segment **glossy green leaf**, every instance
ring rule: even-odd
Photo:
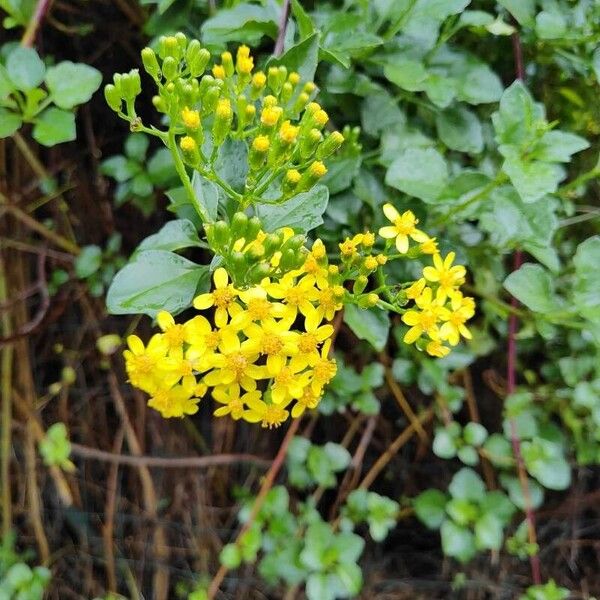
[[[34,126],[32,135],[36,141],[45,146],[53,146],[60,143],[76,140],[75,116],[71,112],[57,108],[52,107],[45,110],[37,120]]]
[[[389,316],[387,312],[378,308],[368,309],[362,309],[352,303],[345,307],[344,314],[344,322],[348,325],[358,338],[368,341],[377,351],[382,351],[386,346],[389,333],[390,323]]]
[[[18,89],[22,91],[28,91],[39,86],[44,79],[45,69],[44,64],[35,49],[21,46],[18,46],[10,52],[6,61],[6,67],[7,73],[13,85]]]
[[[69,109],[88,101],[100,86],[102,79],[101,73],[96,69],[86,64],[77,64],[70,61],[63,61],[57,65],[49,68],[45,76],[45,81],[54,103],[60,108]]]

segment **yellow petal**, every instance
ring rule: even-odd
[[[175,324],[173,316],[168,312],[163,310],[158,313],[156,317],[157,322],[159,327],[164,331]]]
[[[403,341],[408,344],[412,344],[420,337],[423,332],[422,328],[419,326],[415,326],[410,329],[404,336]]]
[[[439,281],[439,273],[435,268],[430,266],[426,266],[423,270],[423,275],[426,279],[430,281],[435,282]]]
[[[130,335],[127,339],[127,343],[130,349],[134,355],[139,355],[144,353],[145,349],[144,345],[142,341],[138,336],[134,335]]]
[[[227,271],[222,267],[220,267],[215,270],[213,277],[216,288],[225,288],[228,284],[228,276]]]
[[[408,251],[409,245],[408,237],[407,236],[403,234],[399,234],[396,238],[396,247],[399,253],[404,254]]]
[[[393,222],[400,217],[399,213],[393,205],[389,203],[385,203],[383,207],[383,212],[386,217],[387,218],[391,221]]]
[[[379,235],[384,238],[387,239],[393,239],[397,234],[398,233],[396,227],[392,226],[386,226],[379,229]]]
[[[194,299],[193,304],[194,307],[199,310],[203,310],[207,309],[213,305],[213,297],[211,293],[206,293],[198,296]]]
[[[420,316],[418,312],[414,311],[407,311],[402,317],[402,321],[406,324],[410,326],[415,326],[420,320]]]

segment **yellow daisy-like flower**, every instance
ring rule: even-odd
[[[299,335],[297,332],[290,331],[290,322],[282,321],[266,320],[261,325],[255,324],[250,325],[243,331],[248,339],[242,343],[241,347],[248,353],[259,353],[266,356],[266,365],[269,375],[273,376],[279,373],[285,364],[286,358],[297,353],[297,342]]]
[[[289,412],[286,408],[292,400],[291,398],[281,404],[266,403],[263,399],[250,398],[247,404],[249,408],[243,413],[243,419],[251,423],[261,422],[262,427],[267,428],[274,428],[279,427],[282,423],[286,421],[289,416]]]
[[[299,418],[307,409],[311,410],[316,408],[320,402],[322,397],[321,393],[315,393],[311,387],[307,386],[304,390],[303,394],[296,402],[292,409],[292,418]]]
[[[185,328],[186,336],[185,341],[200,355],[208,353],[212,353],[218,348],[222,341],[222,337],[224,329],[219,329],[213,330],[211,325],[205,317],[198,315],[185,324]]]
[[[440,254],[433,255],[433,260],[434,266],[428,266],[423,269],[423,275],[427,280],[438,284],[437,295],[438,300],[443,302],[451,292],[464,283],[466,274],[466,270],[464,266],[460,265],[451,266],[456,256],[454,252],[450,252],[442,261]]]
[[[405,335],[403,341],[408,344],[414,343],[424,332],[432,338],[437,337],[438,331],[437,324],[441,318],[442,306],[437,299],[433,299],[431,288],[426,288],[416,301],[417,306],[421,309],[420,311],[412,310],[407,311],[402,317],[403,322],[411,327]]]
[[[132,335],[127,338],[128,350],[124,350],[125,365],[131,384],[147,392],[154,390],[156,386],[156,380],[159,375],[157,370],[165,359],[169,348],[169,344],[165,339],[163,334],[156,334],[149,340],[147,347],[138,336]]]
[[[263,287],[270,297],[280,300],[284,303],[284,311],[282,316],[284,320],[292,322],[296,319],[298,312],[305,316],[311,312],[314,308],[311,302],[317,302],[319,297],[319,293],[311,279],[305,277],[296,282],[294,277],[288,274],[277,282],[264,282]]]
[[[305,387],[309,385],[311,377],[311,373],[307,371],[301,372],[303,368],[301,365],[294,365],[291,363],[283,366],[273,378],[273,382],[270,389],[273,403],[279,405],[283,404],[291,398],[299,398],[303,395]]]
[[[218,402],[223,405],[215,410],[213,414],[218,417],[229,415],[235,420],[241,419],[245,410],[245,404],[250,400],[260,400],[261,392],[257,390],[240,395],[241,390],[239,385],[235,383],[228,386],[218,386],[212,390],[212,397]]]
[[[469,297],[464,297],[460,291],[455,291],[450,293],[450,305],[451,309],[444,307],[441,313],[441,320],[445,321],[440,328],[440,338],[449,342],[453,347],[459,343],[461,334],[466,339],[472,339],[472,334],[464,323],[473,316],[475,308],[473,299]]]
[[[333,378],[337,372],[337,365],[335,360],[329,358],[329,353],[331,348],[332,340],[328,339],[323,346],[319,358],[313,366],[313,376],[311,384],[311,388],[314,393],[320,395],[323,389]]]
[[[219,352],[211,357],[211,363],[214,369],[204,377],[204,383],[212,388],[221,385],[227,385],[238,382],[245,391],[254,391],[257,386],[256,381],[268,377],[265,367],[254,364],[259,357],[259,353],[251,349],[243,348],[238,336],[235,332],[227,330],[222,332],[222,340],[219,346]]]
[[[281,318],[285,313],[285,307],[280,303],[274,303],[268,300],[266,289],[262,286],[256,286],[239,292],[239,297],[247,307],[245,308],[236,303],[230,306],[229,312],[232,317],[229,326],[232,329],[238,331],[244,329],[254,322],[259,321],[264,321],[268,319]]]
[[[324,342],[333,335],[334,329],[331,324],[320,325],[305,319],[305,326],[306,331],[300,334],[297,344],[297,353],[291,360],[291,364],[303,367],[312,366],[320,359],[319,350],[320,344]]]
[[[419,243],[426,243],[429,239],[426,233],[416,228],[418,221],[412,211],[408,210],[401,214],[397,210],[392,204],[386,203],[383,207],[383,211],[385,215],[394,225],[382,227],[379,231],[379,235],[386,239],[395,239],[396,247],[399,253],[404,254],[408,251],[410,238]]]
[[[161,388],[157,388],[151,393],[151,397],[148,402],[148,406],[160,412],[164,418],[181,417],[194,414],[198,411],[198,404],[201,398],[197,396],[199,392],[205,393],[206,389],[204,386],[204,391],[198,387],[195,377],[189,376],[183,379],[182,383],[174,386],[169,389]]]
[[[427,343],[426,350],[428,354],[437,358],[442,358],[449,354],[450,349],[442,344],[439,340],[433,340]]]
[[[228,310],[235,300],[239,293],[229,282],[229,278],[227,272],[224,268],[220,267],[215,270],[213,277],[215,288],[213,292],[201,294],[195,298],[193,304],[196,309],[203,310],[210,308],[211,306],[215,306],[215,323],[219,328],[226,327],[228,319]]]
[[[208,370],[212,367],[211,355],[190,346],[185,352],[180,348],[171,351],[168,357],[162,362],[161,367],[162,375],[164,384],[169,387],[173,385],[183,378],[190,376],[197,372],[203,372]]]
[[[420,297],[424,290],[426,286],[426,281],[423,277],[412,284],[412,285],[405,290],[406,297],[411,300],[415,300]]]

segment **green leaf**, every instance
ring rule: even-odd
[[[539,160],[551,162],[569,162],[571,159],[571,155],[588,148],[590,145],[586,139],[574,134],[558,130],[553,130],[545,133],[537,144],[533,153],[533,157]]]
[[[432,449],[435,455],[444,459],[449,459],[456,456],[457,450],[454,438],[451,435],[445,428],[439,428],[436,432],[433,442]]]
[[[243,190],[245,183],[248,170],[248,149],[246,143],[241,140],[234,140],[228,137],[220,147],[218,156],[215,165],[215,170],[219,176],[237,191]]]
[[[485,497],[485,485],[481,478],[476,472],[469,468],[463,468],[454,475],[448,489],[453,498],[467,500],[475,502],[479,502]]]
[[[128,136],[125,141],[124,148],[125,155],[129,158],[138,163],[141,163],[145,160],[150,141],[148,136],[142,133],[133,133]]]
[[[559,39],[565,35],[567,28],[567,24],[565,18],[560,13],[552,11],[548,11],[542,10],[536,16],[536,24],[535,26],[537,34],[539,38],[548,40]]]
[[[291,7],[292,14],[296,21],[298,28],[301,40],[303,40],[310,36],[315,30],[314,24],[311,18],[302,6],[299,0],[292,0]]]
[[[390,322],[388,313],[378,308],[368,309],[362,309],[352,303],[345,307],[344,314],[344,322],[348,325],[358,338],[368,341],[377,351],[382,351],[386,346],[389,334]]]
[[[406,123],[406,116],[399,107],[396,101],[384,88],[376,93],[367,96],[361,106],[361,119],[363,128],[365,132],[375,137],[379,134],[387,129]]]
[[[90,276],[98,270],[102,263],[102,249],[96,245],[89,245],[82,248],[81,252],[76,257],[74,266],[77,277],[81,279],[84,279]]]
[[[0,102],[5,101],[14,90],[14,86],[11,81],[8,75],[6,68],[0,64]]]
[[[325,573],[313,573],[306,579],[306,593],[308,600],[335,600],[336,596],[332,589],[331,580],[333,576]]]
[[[426,80],[428,76],[427,72],[422,62],[405,58],[396,58],[393,62],[389,63],[384,66],[384,75],[389,81],[401,88],[410,91],[419,91],[423,89]]]
[[[459,151],[473,154],[477,154],[481,152],[483,148],[483,138],[481,124],[478,118],[474,113],[463,107],[454,108],[438,113],[436,120],[437,131],[440,138],[448,148]]]
[[[100,168],[101,173],[110,177],[121,183],[133,178],[141,169],[140,163],[128,159],[122,155],[116,155],[109,158],[102,162]]]
[[[529,507],[535,510],[541,506],[544,498],[544,492],[542,487],[534,480],[528,478],[528,486],[529,496],[526,501],[520,481],[517,477],[512,477],[502,474],[500,480],[503,486],[507,490],[510,499],[518,509],[525,510]]]
[[[544,268],[539,265],[530,263],[526,263],[517,270],[511,273],[505,280],[503,285],[514,297],[530,309],[537,312],[544,313],[550,313],[560,308],[559,300],[554,291],[554,284],[551,276]]]
[[[583,316],[592,320],[598,320],[600,317],[600,270],[597,268],[600,263],[600,236],[596,235],[587,239],[578,246],[573,260],[575,267],[575,272],[576,276],[574,288],[574,297],[575,303],[579,311]]]
[[[263,36],[267,35],[275,40],[278,32],[278,13],[271,7],[261,6],[247,2],[242,2],[233,8],[220,10],[212,17],[204,21],[201,28],[201,38],[205,44],[221,47],[228,41],[234,41],[257,45]]]
[[[147,250],[135,254],[130,262],[116,274],[108,291],[106,302],[108,310],[111,314],[133,314],[142,313],[154,317],[161,309],[176,314],[189,307],[196,294],[209,289],[210,281],[208,267],[196,264],[171,252],[160,250]]]
[[[0,138],[5,138],[10,136],[21,127],[22,123],[20,116],[12,112],[0,107]]]
[[[477,505],[467,500],[454,498],[446,504],[446,511],[448,514],[456,524],[464,526],[468,525],[474,521],[478,517],[479,511]]]
[[[498,550],[501,548],[503,540],[503,529],[502,522],[492,514],[486,513],[475,523],[475,541],[478,548],[481,549]]]
[[[52,107],[44,111],[40,117],[38,117],[34,126],[32,135],[36,141],[45,146],[53,146],[60,143],[76,140],[76,135],[75,118],[73,113],[58,108]]]
[[[337,472],[345,469],[350,464],[351,456],[347,449],[341,445],[330,442],[328,442],[322,447],[328,459],[332,469]]]
[[[447,496],[439,490],[435,489],[428,489],[420,494],[413,500],[413,504],[417,517],[430,529],[438,529],[442,523],[445,517],[445,508],[447,501]]]
[[[498,3],[509,11],[512,15],[519,23],[520,25],[531,26],[534,18],[536,8],[536,4],[535,0],[498,0]]]
[[[328,171],[325,177],[321,180],[321,184],[327,186],[331,195],[336,194],[350,187],[354,178],[357,174],[359,170],[361,162],[361,156],[343,158],[331,161],[328,165]]]
[[[475,422],[470,422],[463,428],[463,438],[466,443],[477,447],[482,445],[485,441],[488,435],[486,428],[480,424]]]
[[[11,81],[17,89],[24,91],[28,91],[39,86],[44,79],[45,67],[37,52],[32,48],[19,46],[11,51],[6,61],[6,69]]]
[[[297,44],[288,49],[281,57],[276,58],[272,58],[267,62],[267,67],[283,65],[287,68],[289,72],[294,71],[299,73],[303,81],[312,81],[317,67],[318,59],[320,34],[316,32]]]
[[[362,586],[363,580],[361,568],[356,564],[349,562],[347,562],[336,566],[335,573],[341,582],[348,597],[355,597],[360,591]]]
[[[100,86],[102,79],[101,73],[96,69],[86,64],[77,64],[70,61],[64,61],[46,71],[45,81],[53,101],[59,108],[70,109],[88,101]]]
[[[477,451],[473,446],[466,445],[459,448],[457,454],[458,459],[464,464],[470,466],[476,466],[479,462],[479,455]]]
[[[474,536],[467,528],[457,525],[448,518],[441,526],[441,535],[442,549],[445,555],[451,557],[456,558],[460,563],[465,563],[472,559],[476,553],[476,549]]]
[[[155,234],[148,237],[140,243],[135,252],[150,250],[174,251],[191,247],[197,247],[202,246],[196,228],[192,222],[186,219],[179,219],[167,223]]]
[[[439,152],[432,148],[408,148],[391,164],[387,171],[385,180],[387,184],[409,195],[414,196],[426,202],[434,202],[440,195],[447,183],[448,177],[448,170],[445,160]]]
[[[480,64],[475,64],[468,67],[461,76],[457,78],[457,97],[462,100],[471,104],[479,104],[495,102],[499,100],[502,94],[503,86],[499,77],[486,65]]]
[[[294,196],[283,204],[279,205],[269,205],[265,204],[257,206],[257,213],[263,224],[265,231],[272,232],[279,228],[286,226],[293,228],[296,233],[306,233],[323,223],[322,216],[328,204],[329,194],[328,188],[322,185],[317,185],[308,191]]]
[[[201,176],[198,171],[194,171],[192,178],[192,185],[195,195],[195,200],[200,207],[202,211],[206,213],[213,221],[217,219],[218,215],[219,194],[219,190],[216,184]]]
[[[558,189],[558,184],[564,177],[565,173],[562,167],[556,164],[539,161],[526,161],[517,156],[505,159],[502,168],[509,177],[515,188],[524,202],[531,203],[543,198],[547,194],[553,193]]]
[[[522,454],[525,465],[529,473],[539,481],[544,487],[555,490],[563,490],[569,487],[571,480],[571,470],[569,465],[565,459],[562,448],[559,444],[539,438],[537,438],[532,441],[523,441],[521,445]]]

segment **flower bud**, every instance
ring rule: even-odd
[[[339,131],[334,131],[326,137],[322,144],[318,147],[316,156],[320,159],[324,159],[327,158],[336,152],[341,146],[344,141],[343,135]]]
[[[192,77],[198,77],[203,74],[210,59],[210,52],[206,49],[201,47],[200,41],[194,39],[189,43],[186,53],[186,61]]]
[[[263,262],[253,265],[248,272],[247,277],[248,282],[252,284],[256,284],[263,280],[266,277],[268,277],[271,271],[271,266],[266,262]]]
[[[238,48],[236,56],[236,70],[240,75],[244,76],[248,76],[252,71],[254,67],[254,59],[250,54],[249,47],[243,45]]]
[[[159,55],[163,60],[168,57],[179,59],[181,56],[180,52],[180,48],[178,40],[175,36],[161,36],[158,47],[159,51]]]
[[[128,74],[124,74],[121,79],[121,91],[125,100],[132,101],[141,93],[141,82],[138,69],[132,69]]]
[[[231,236],[232,239],[235,240],[245,237],[246,232],[249,222],[249,218],[244,212],[238,211],[233,215],[230,226]]]
[[[378,254],[376,257],[378,264],[381,266],[385,265],[387,262],[387,258],[386,256],[382,254]]]
[[[376,306],[379,301],[379,296],[375,293],[369,293],[359,298],[358,303],[359,307],[363,309],[371,308]]]
[[[188,131],[194,132],[198,130],[200,126],[200,113],[196,110],[191,110],[185,106],[181,113],[181,117],[185,128]]]
[[[280,100],[282,104],[287,104],[291,97],[292,97],[293,91],[293,86],[289,82],[285,82],[282,87],[282,89],[280,95]]]
[[[316,86],[314,82],[310,81],[312,82],[306,82],[304,86],[303,87],[303,92],[309,95],[309,96],[316,90]]]
[[[215,78],[208,74],[205,74],[201,79],[199,84],[198,93],[200,100],[204,100],[203,99],[206,93],[210,88],[215,86],[216,81]]]
[[[225,75],[230,78],[234,73],[234,69],[233,58],[231,52],[226,51],[221,54],[221,59],[222,65],[224,69]]]
[[[250,124],[253,120],[256,114],[256,107],[253,105],[247,105],[244,112],[244,123],[246,124]]]
[[[233,118],[233,113],[229,99],[221,98],[218,102],[216,107],[214,124],[213,125],[213,137],[215,145],[219,145],[222,144],[230,130]]]
[[[220,220],[212,224],[206,225],[207,238],[212,248],[220,251],[229,246],[231,236],[229,226],[224,220]]]
[[[279,69],[276,67],[269,67],[267,75],[267,81],[270,88],[275,94],[278,94],[281,88],[281,85],[279,75]]]
[[[368,277],[363,275],[359,275],[354,281],[352,290],[354,294],[361,294],[365,289],[368,282]]]
[[[265,254],[268,258],[281,247],[283,239],[279,233],[271,233],[266,236],[263,242],[263,245],[265,249]]]
[[[296,86],[299,83],[300,79],[300,75],[296,72],[291,72],[288,76],[287,80],[292,86]]]
[[[226,76],[226,73],[224,68],[223,65],[214,65],[212,69],[213,76],[217,79],[222,80],[224,80]]]
[[[249,162],[251,169],[256,170],[262,166],[269,150],[270,146],[270,142],[268,137],[264,135],[258,135],[253,141],[250,149],[249,158]]]
[[[261,229],[262,224],[259,218],[254,216],[249,219],[246,231],[246,238],[248,241],[252,241],[256,239]]]
[[[187,46],[187,39],[186,35],[182,32],[177,32],[174,37],[176,38],[180,52],[179,56],[183,56],[184,53]]]
[[[304,110],[310,98],[308,94],[303,92],[299,94],[293,106],[293,111],[298,114]]]
[[[203,104],[202,108],[204,113],[209,114],[214,111],[217,105],[221,92],[220,88],[215,86],[210,88],[209,88],[204,97]]]
[[[302,175],[301,179],[296,190],[299,192],[305,191],[309,189],[320,179],[327,173],[327,169],[321,161],[314,161]]]
[[[162,69],[164,77],[168,81],[173,81],[178,75],[178,71],[179,65],[178,60],[171,56],[167,56],[163,61]]]
[[[282,108],[278,106],[274,106],[272,107],[266,107],[262,109],[261,116],[261,130],[268,131],[272,130],[278,122],[283,112]]]
[[[299,127],[291,125],[291,121],[287,120],[281,125],[278,135],[279,139],[284,146],[287,146],[295,143],[299,133]]]
[[[299,171],[295,169],[291,169],[286,172],[284,178],[282,187],[284,195],[287,195],[294,191],[301,178],[301,175]]]
[[[245,272],[247,268],[246,256],[242,252],[238,251],[235,251],[231,253],[229,260],[233,273],[239,276]]]
[[[364,260],[363,265],[361,270],[363,270],[367,272],[371,272],[376,270],[378,268],[379,264],[375,256],[367,256]]]
[[[307,135],[302,138],[300,146],[300,153],[302,158],[305,159],[311,156],[315,152],[322,140],[322,136],[321,132],[317,129],[311,129]]]
[[[121,111],[122,105],[122,100],[121,95],[119,91],[116,86],[112,84],[107,84],[104,89],[104,94],[106,102],[113,111],[117,112]]]
[[[156,55],[153,49],[149,47],[145,47],[141,52],[141,56],[143,65],[146,72],[156,81],[159,79],[160,69]]]
[[[268,95],[263,98],[263,108],[271,108],[277,106],[277,98],[272,95]]]
[[[267,79],[266,75],[261,71],[257,71],[253,76],[251,82],[251,97],[256,100],[260,95],[266,83]]]
[[[184,136],[180,141],[180,147],[182,151],[184,158],[189,165],[195,166],[200,162],[200,158],[198,146],[196,142],[192,137],[188,136]]]
[[[298,261],[297,260],[296,251],[290,248],[282,251],[281,257],[279,265],[283,271],[288,271],[294,268]]]

